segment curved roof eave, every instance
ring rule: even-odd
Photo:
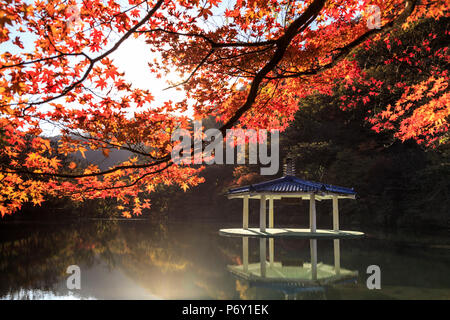
[[[277,195],[278,194],[296,194],[315,193],[327,195],[336,195],[340,196],[357,195],[353,188],[348,188],[317,182],[300,179],[294,176],[288,175],[281,178],[268,181],[228,190],[228,195],[235,195],[249,193],[257,194],[261,193]]]

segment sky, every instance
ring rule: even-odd
[[[180,78],[175,72],[168,74],[165,78],[159,79],[149,71],[148,62],[153,61],[154,58],[158,58],[157,54],[150,52],[148,44],[147,46],[143,37],[137,39],[131,37],[122,44],[120,48],[111,55],[111,57],[121,72],[125,71],[125,79],[130,82],[136,87],[143,89],[149,89],[155,98],[155,103],[158,105],[166,101],[171,100],[174,102],[180,101],[185,98],[185,94],[184,90],[178,90],[174,88],[165,90],[169,85],[167,81],[171,81],[177,83],[181,82],[185,79]],[[235,5],[235,0],[225,0],[216,8],[212,10],[214,15],[211,19],[213,23],[219,25],[223,23],[223,17],[226,8],[231,8]],[[187,112],[187,116],[192,116],[194,111],[190,108]],[[205,26],[205,29],[211,28],[211,25]]]
[[[156,75],[151,73],[148,66],[148,62],[153,61],[155,57],[158,58],[157,53],[153,53],[149,50],[149,46],[145,42],[144,37],[138,38],[130,37],[114,52],[108,57],[114,60],[114,65],[118,68],[120,72],[125,72],[125,80],[133,84],[133,87],[143,89],[149,89],[155,99],[153,103],[155,106],[160,105],[169,100],[176,102],[185,99],[185,92],[174,88],[163,90],[169,86],[168,82],[169,80],[176,83],[183,81],[175,72],[169,74],[164,78],[157,79]],[[29,34],[16,32],[10,34],[11,41],[0,44],[0,54],[7,51],[16,54],[23,52],[32,52],[34,48],[34,43],[35,37]],[[234,6],[235,0],[225,1],[217,8],[213,10],[215,17],[212,17],[214,23],[219,24],[223,23],[223,14],[226,8],[230,8]],[[42,128],[44,131],[43,135],[58,135],[60,131],[49,124],[43,123]],[[19,36],[26,49],[21,50],[10,42],[17,36]],[[183,114],[191,117],[194,109],[190,108]],[[89,53],[94,58],[95,54]],[[130,110],[131,115],[134,110]]]
[[[133,84],[134,87],[144,89],[149,89],[155,98],[155,104],[159,105],[168,100],[176,101],[180,101],[185,98],[185,92],[182,90],[177,90],[174,88],[166,90],[163,90],[169,86],[167,80],[179,82],[183,80],[178,77],[176,73],[170,74],[165,78],[157,79],[156,76],[149,71],[148,62],[153,61],[153,59],[159,57],[154,53],[150,52],[149,47],[145,42],[143,38],[134,39],[133,37],[125,41],[119,48],[118,50],[111,54],[110,58],[112,58],[115,66],[117,66],[120,72],[125,72],[125,79]]]

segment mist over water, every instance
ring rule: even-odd
[[[89,220],[84,222],[56,223],[2,223],[0,249],[0,299],[450,299],[450,245],[446,236],[419,236],[404,232],[396,235],[368,232],[366,238],[339,240],[340,279],[334,274],[336,253],[334,239],[317,239],[317,282],[311,281],[311,241],[307,239],[273,239],[273,263],[271,264],[270,240],[266,240],[266,260],[263,273],[261,267],[261,239],[248,238],[248,257],[244,254],[242,237],[222,237],[217,231],[225,225],[221,222],[183,222],[159,223],[146,220]],[[81,272],[81,290],[68,290],[66,284],[67,277],[66,268],[70,265],[79,265]],[[378,265],[381,270],[381,290],[369,290],[366,285],[368,276],[366,272],[368,265]],[[243,269],[247,258],[247,270]]]

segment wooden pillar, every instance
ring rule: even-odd
[[[271,238],[269,240],[269,259],[270,265],[272,268],[274,261],[274,240],[275,239]]]
[[[269,195],[269,228],[274,228],[274,201],[273,197],[270,197]]]
[[[311,239],[310,241],[311,259],[311,279],[313,280],[317,280],[317,240],[315,239]]]
[[[269,197],[269,228],[274,228],[274,201],[273,197]],[[269,258],[270,266],[273,266],[274,260],[274,240],[275,239],[271,238],[269,240]]]
[[[260,230],[261,232],[265,232],[266,230],[266,197],[265,195],[261,195],[260,206]]]
[[[316,211],[315,194],[313,193],[311,193],[310,198],[310,205],[309,209],[310,213],[310,231],[312,232],[316,232]]]
[[[260,271],[261,277],[265,277],[266,275],[266,239],[264,238],[260,238]]]
[[[339,229],[339,215],[338,202],[338,198],[337,196],[333,196],[333,229],[334,231],[338,231]]]
[[[243,237],[243,271],[246,272],[248,271],[248,237]]]
[[[334,239],[334,257],[335,273],[336,275],[340,275],[340,240],[338,239]]]
[[[243,229],[248,229],[249,211],[249,196],[247,195],[243,197]]]

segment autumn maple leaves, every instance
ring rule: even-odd
[[[216,1],[144,1],[140,0],[118,1],[86,0],[81,3],[53,0],[31,3],[19,1],[9,2],[0,8],[0,38],[2,51],[0,58],[0,144],[0,210],[2,214],[15,212],[26,202],[41,203],[47,196],[70,197],[76,201],[99,198],[114,198],[125,215],[140,214],[147,195],[160,184],[177,185],[184,189],[200,183],[199,169],[172,163],[171,152],[175,146],[170,136],[177,129],[189,130],[192,121],[185,113],[190,107],[196,119],[215,118],[224,136],[227,129],[238,127],[257,130],[284,129],[297,111],[302,98],[312,93],[331,93],[335,83],[349,75],[356,79],[360,71],[351,59],[353,49],[369,44],[371,39],[383,39],[395,26],[406,27],[424,17],[440,18],[449,9],[445,1],[358,1],[329,1],[239,0],[234,3]],[[159,57],[150,61],[148,71],[162,78],[169,71],[177,71],[182,81],[173,84],[173,88],[182,87],[186,93],[186,100],[156,105],[152,88],[136,88],[119,69],[111,55],[133,37],[140,37],[148,46],[149,55],[156,52]],[[448,128],[444,111],[432,117],[433,111],[448,99],[442,86],[449,77],[445,73],[426,81],[430,87],[438,87],[439,91],[423,104],[423,111],[409,119],[419,125],[425,112],[428,123],[439,123],[443,133]],[[132,153],[128,160],[102,171],[93,163],[86,166],[76,166],[70,155],[88,150],[101,150],[106,157],[115,148]],[[361,17],[368,5],[376,5],[380,10],[380,28],[370,29]],[[411,95],[411,87],[395,106],[401,110],[407,108]],[[52,133],[60,136],[49,148],[46,142]]]

